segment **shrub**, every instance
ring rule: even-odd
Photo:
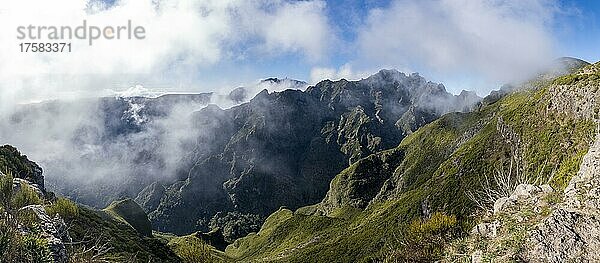
[[[40,230],[40,226],[38,220],[38,218],[35,212],[29,209],[25,209],[27,210],[22,210],[16,211],[16,215],[17,221],[21,226],[26,228],[29,230],[27,231],[32,231],[36,232]]]
[[[389,252],[383,262],[433,262],[439,259],[443,254],[445,245],[461,233],[459,224],[455,216],[437,212],[428,219],[415,219],[408,225],[401,241],[401,247],[395,251]]]
[[[20,189],[14,194],[12,201],[12,206],[17,209],[30,205],[38,205],[43,203],[42,199],[41,199],[36,191],[29,185],[25,183],[21,183]]]
[[[15,232],[16,227],[9,221],[5,218],[1,218],[0,221],[0,262],[4,262],[8,260],[3,256],[10,250],[13,239],[13,238],[16,234]]]
[[[53,262],[52,254],[48,246],[47,240],[36,234],[31,233],[24,235],[20,233],[15,220],[4,217],[0,217],[0,262],[31,262],[48,263]]]
[[[11,174],[12,173],[6,173],[6,175],[0,175],[0,203],[5,211],[9,211],[11,210],[11,206],[10,206],[13,195],[13,178]]]
[[[418,238],[422,238],[431,235],[436,235],[445,233],[449,230],[457,226],[457,220],[455,216],[450,216],[443,214],[445,213],[436,212],[428,219],[417,219],[412,221],[408,229],[408,233]]]
[[[75,203],[70,200],[65,198],[59,197],[55,202],[45,207],[46,213],[51,216],[58,214],[65,220],[70,219],[76,218],[79,214],[79,208]]]
[[[52,254],[48,246],[47,240],[37,236],[31,235],[27,235],[23,238],[21,246],[23,249],[23,258],[27,259],[27,262],[49,263],[53,262]]]

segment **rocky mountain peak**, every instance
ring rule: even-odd
[[[29,160],[26,155],[22,155],[16,148],[10,145],[4,145],[0,147],[0,171],[4,170],[8,171],[12,173],[13,177],[20,179],[26,180],[30,183],[35,184],[41,191],[45,192],[44,181],[44,177],[42,174],[42,168],[34,162]]]

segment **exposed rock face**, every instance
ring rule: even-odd
[[[600,135],[598,137],[587,153],[584,157],[577,175],[572,178],[565,190],[565,195],[564,199],[565,207],[575,209],[584,210],[597,213],[600,208]]]
[[[61,263],[66,263],[69,259],[64,242],[73,242],[68,232],[68,228],[62,218],[57,213],[53,219],[46,213],[44,207],[40,205],[30,205],[20,209],[20,211],[31,211],[37,218],[42,231],[41,236],[47,240],[49,248],[53,256],[54,262]]]
[[[511,196],[498,199],[494,205],[495,218],[502,218],[491,223],[485,222],[480,223],[472,230],[472,234],[487,238],[494,243],[506,244],[506,241],[494,240],[497,236],[497,232],[502,231],[505,239],[508,236],[523,236],[527,238],[522,248],[511,254],[500,256],[500,258],[516,258],[529,262],[600,262],[600,256],[597,252],[600,248],[600,220],[598,196],[600,189],[600,134],[597,138],[584,157],[577,175],[572,178],[565,189],[563,202],[553,205],[546,203],[548,195],[554,191],[548,186],[519,185]],[[521,230],[516,230],[503,224],[511,224],[512,220],[524,225]],[[477,258],[481,251],[476,251],[471,257]],[[551,211],[546,217],[542,211]],[[525,219],[528,215],[530,218],[533,212],[533,219]],[[503,250],[508,245],[500,245]],[[532,211],[523,213],[522,211]]]
[[[600,256],[597,252],[600,248],[600,201],[600,134],[584,157],[578,174],[572,178],[564,192],[564,202],[530,234],[531,248],[524,256],[532,261],[539,262],[600,262]]]
[[[478,235],[489,238],[492,238],[497,236],[497,232],[500,225],[500,221],[494,221],[490,223],[488,223],[484,222],[477,225],[472,229],[471,234],[474,235]]]
[[[532,249],[526,252],[524,257],[533,262],[600,262],[600,256],[597,252],[600,247],[600,222],[596,216],[570,211],[563,209],[557,209],[536,229],[531,234],[530,240]]]
[[[466,243],[471,249],[469,253],[473,262],[499,262],[507,260],[514,260],[520,262],[600,262],[600,257],[597,252],[600,248],[600,222],[599,217],[600,199],[600,137],[598,126],[599,95],[598,90],[599,71],[590,71],[594,66],[588,66],[582,69],[569,69],[570,74],[552,80],[545,91],[549,103],[545,107],[547,112],[553,111],[585,121],[586,131],[590,136],[579,142],[585,144],[587,152],[582,158],[578,171],[573,175],[563,191],[556,192],[548,185],[537,186],[526,184],[519,185],[509,197],[499,198],[494,204],[494,213],[483,218],[482,222],[474,228]],[[512,131],[502,128],[506,131],[506,138],[519,138],[511,135]],[[583,132],[580,127],[572,127],[571,132]],[[575,66],[582,63],[578,61],[572,61]],[[570,144],[563,142],[561,146]],[[525,155],[522,151],[518,155]]]

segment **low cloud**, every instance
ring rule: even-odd
[[[358,80],[366,77],[378,71],[377,70],[365,71],[364,70],[358,71],[354,70],[352,64],[347,63],[338,68],[324,67],[315,67],[311,69],[310,75],[311,83],[315,84],[322,80],[328,79],[331,80],[347,79],[348,80]]]
[[[211,67],[223,61],[251,60],[257,57],[295,54],[309,61],[319,61],[328,49],[332,36],[325,12],[325,1],[288,1],[276,0],[228,1],[192,0],[120,0],[109,6],[100,1],[74,0],[41,1],[35,0],[10,0],[4,3],[0,15],[0,30],[5,36],[0,41],[0,103],[21,102],[63,97],[70,92],[82,93],[87,91],[92,94],[117,86],[127,87],[136,82],[157,80],[169,83],[186,83],[185,79],[197,81],[198,72],[203,68]],[[72,53],[20,53],[17,27],[30,25],[41,26],[82,26],[83,20],[98,27],[127,25],[128,21],[145,28],[145,39],[96,40],[91,47],[86,40],[73,40]],[[45,40],[29,40],[39,42]]]

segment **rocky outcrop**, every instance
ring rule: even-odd
[[[600,256],[597,252],[600,247],[600,221],[596,216],[563,209],[557,209],[534,230],[532,231],[529,239],[531,248],[523,253],[523,257],[531,262],[600,262]]]
[[[8,145],[0,146],[0,168],[10,171],[15,179],[15,184],[20,184],[18,179],[27,181],[31,185],[42,192],[45,192],[44,181],[44,177],[42,174],[42,168],[34,162],[27,159],[27,156],[21,154],[15,147]]]
[[[493,253],[492,258],[515,259],[528,262],[600,262],[600,256],[597,252],[600,248],[600,204],[599,200],[600,186],[600,134],[584,157],[577,175],[572,178],[563,193],[554,193],[550,186],[519,185],[510,197],[504,197],[497,200],[494,205],[494,215],[473,228],[471,235],[487,239],[485,252],[476,249],[472,255],[473,262],[483,262],[481,255]],[[563,195],[562,202],[553,203],[549,200]],[[507,246],[512,242],[514,247]]]
[[[570,181],[564,192],[564,200],[555,210],[532,231],[530,236],[531,248],[524,253],[524,257],[532,261],[541,262],[600,262],[600,256],[597,252],[600,248],[600,154],[600,134],[584,157],[578,173]]]
[[[576,209],[584,211],[597,212],[600,207],[600,135],[590,148],[581,163],[579,172],[570,181],[564,192],[564,204],[566,208]]]
[[[44,238],[47,242],[49,248],[55,263],[67,263],[69,259],[65,245],[65,243],[73,242],[68,232],[68,228],[63,219],[57,214],[52,218],[47,214],[43,206],[39,205],[30,205],[20,209],[19,213],[29,212],[35,215],[41,230],[41,238]],[[30,230],[23,229],[23,234],[29,234]]]

